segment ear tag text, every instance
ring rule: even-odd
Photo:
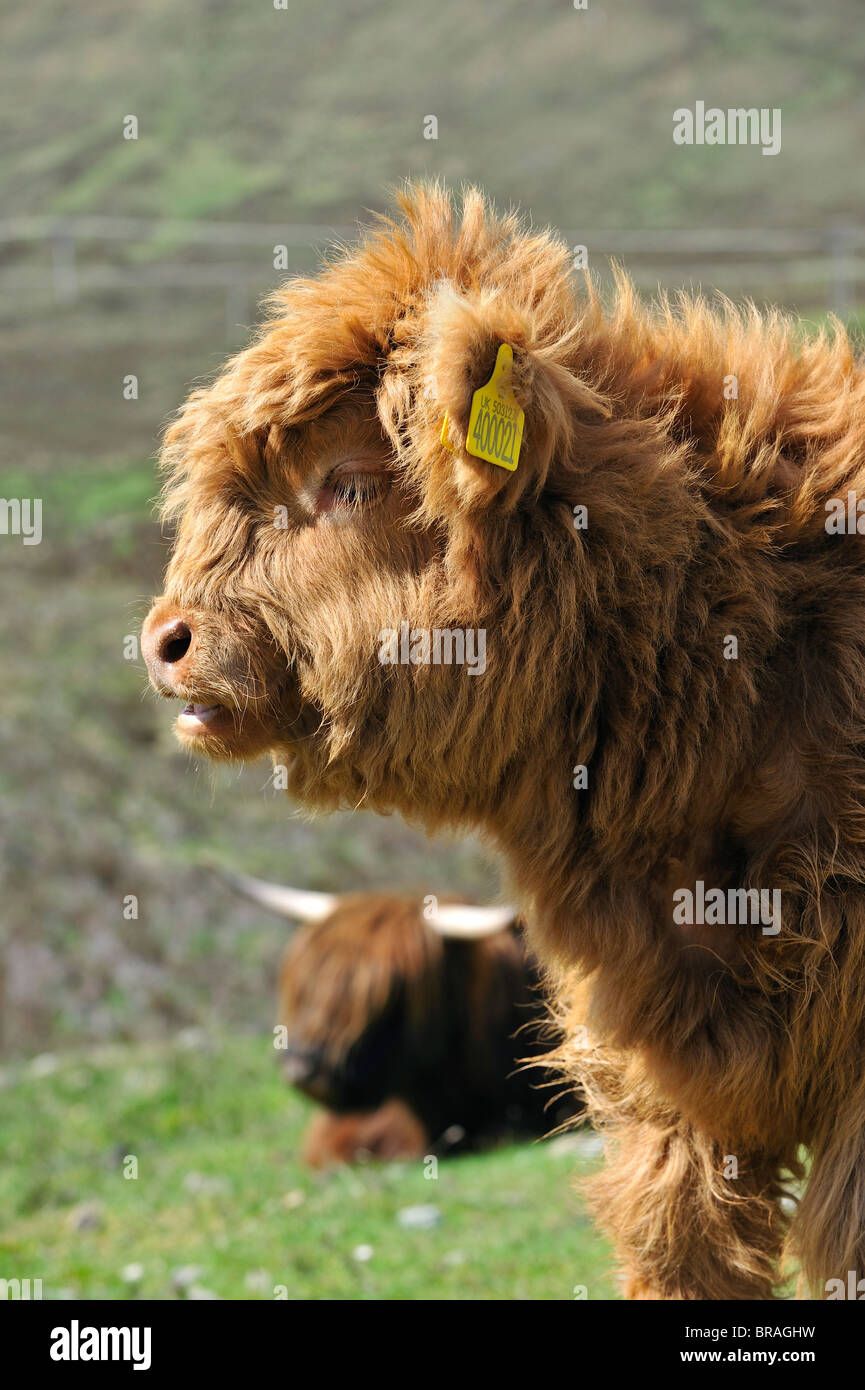
[[[503,342],[499,347],[495,365],[489,382],[474,393],[469,420],[466,447],[467,451],[474,456],[512,471],[517,467],[522,440],[525,414],[514,396],[511,381],[513,350],[509,344]]]
[[[473,456],[512,471],[517,467],[523,434],[525,414],[514,396],[511,381],[513,350],[509,344],[503,342],[499,347],[495,364],[490,380],[473,394],[465,450]],[[446,413],[442,424],[441,443],[453,453],[448,434],[448,417]]]

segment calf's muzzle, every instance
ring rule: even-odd
[[[182,686],[189,681],[197,640],[196,624],[189,614],[175,611],[168,613],[158,605],[151,610],[142,628],[141,649],[152,684],[163,694],[178,695]]]

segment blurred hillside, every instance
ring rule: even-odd
[[[287,9],[210,0],[153,0],[128,8],[102,0],[45,0],[40,6],[7,8],[2,24],[5,141],[0,168],[3,214],[77,212],[277,220],[289,211],[296,220],[353,224],[361,208],[380,205],[384,185],[424,172],[477,181],[505,205],[517,199],[541,220],[569,229],[584,224],[603,227],[803,226],[861,209],[861,185],[850,175],[858,169],[865,107],[861,78],[865,39],[860,0],[837,0],[827,7],[797,0],[755,6],[745,0],[654,0],[652,4],[590,2],[587,11],[575,11],[570,0],[499,0],[495,3],[288,0]],[[783,108],[783,155],[764,159],[758,149],[678,148],[672,145],[672,111],[699,98],[709,105]],[[121,140],[121,121],[129,113],[140,119],[139,140]],[[423,118],[438,116],[438,141],[423,139]]]

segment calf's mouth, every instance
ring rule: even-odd
[[[178,730],[191,733],[206,732],[211,724],[220,722],[220,717],[228,712],[222,704],[203,704],[190,701],[185,706],[178,716],[176,722]]]
[[[242,739],[245,731],[244,725],[255,723],[250,717],[246,717],[238,710],[204,696],[194,699],[187,699],[185,692],[178,692],[179,698],[185,702],[175,719],[174,728],[179,741],[184,745],[197,745],[201,751],[207,752],[210,744],[217,742],[224,747]]]

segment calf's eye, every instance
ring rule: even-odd
[[[326,479],[317,492],[315,500],[315,510],[317,514],[338,512],[346,514],[367,509],[383,499],[390,487],[390,476],[385,470],[337,469]]]

